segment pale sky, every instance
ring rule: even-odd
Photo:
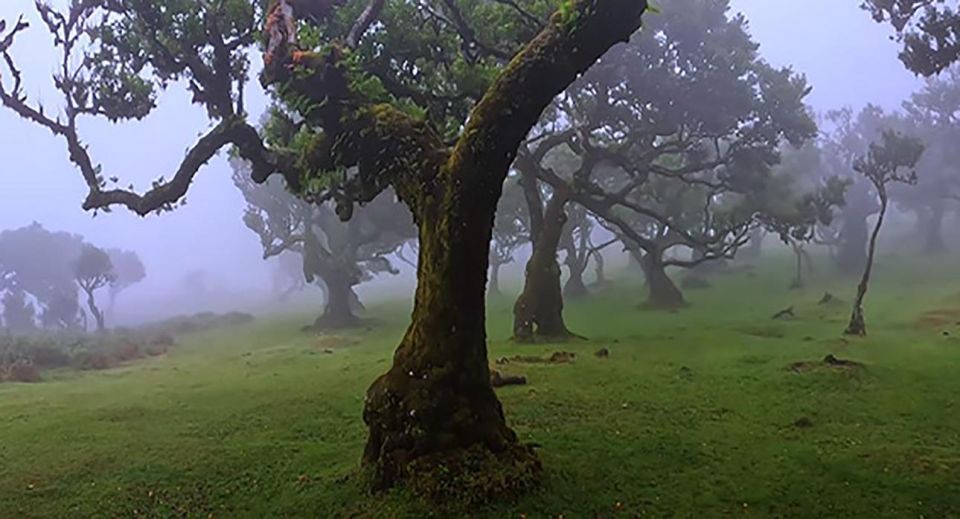
[[[68,161],[63,143],[44,129],[24,121],[6,109],[0,110],[0,229],[18,227],[37,221],[52,229],[81,233],[98,246],[131,248],[140,254],[150,272],[149,282],[138,288],[142,300],[177,283],[183,273],[197,268],[218,272],[238,290],[264,286],[268,279],[257,238],[241,223],[243,201],[230,180],[231,172],[224,159],[218,159],[201,171],[188,195],[189,205],[173,213],[140,218],[121,210],[93,218],[79,208],[87,190],[77,170]],[[733,0],[734,10],[745,12],[764,56],[775,65],[790,65],[806,75],[815,89],[809,99],[817,110],[876,103],[895,109],[920,83],[897,61],[897,45],[889,40],[888,28],[877,25],[857,7],[860,0]],[[124,186],[132,182],[140,188],[161,175],[170,176],[186,150],[208,123],[201,109],[189,104],[187,95],[178,88],[160,98],[160,108],[144,121],[114,126],[100,121],[84,120],[81,131],[96,160],[103,163],[105,176],[118,176]],[[0,0],[0,18],[12,22],[20,12],[26,12],[34,27],[18,38],[14,53],[26,77],[26,91],[32,100],[47,101],[49,113],[57,104],[49,82],[55,64],[45,29],[37,22],[32,0]],[[264,105],[263,92],[250,88],[247,103],[255,121]]]

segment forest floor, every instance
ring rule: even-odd
[[[841,334],[850,310],[847,304],[817,305],[826,290],[849,302],[854,280],[820,279],[805,291],[788,291],[789,264],[772,262],[755,272],[712,277],[713,288],[687,293],[693,306],[674,315],[638,310],[643,294],[639,284],[619,283],[617,289],[567,304],[568,325],[591,339],[559,345],[520,346],[509,342],[510,301],[492,301],[489,316],[491,358],[573,351],[577,358],[570,364],[507,364],[506,373],[526,375],[530,384],[498,389],[509,421],[524,441],[538,443],[546,471],[542,489],[516,502],[470,511],[472,517],[530,517],[960,517],[960,280],[936,265],[899,266],[890,259],[879,267],[867,307],[870,338],[846,340]],[[164,357],[97,373],[63,372],[40,384],[0,386],[0,517],[424,517],[431,511],[401,492],[370,498],[353,478],[366,434],[360,417],[365,389],[388,365],[409,313],[405,304],[387,304],[369,311],[378,320],[375,329],[332,337],[312,337],[299,332],[309,315],[267,319],[235,329],[193,335]],[[828,354],[862,363],[862,367],[833,367],[819,363]],[[793,305],[795,320],[771,320],[773,313]],[[593,355],[600,347],[609,349],[609,359]]]

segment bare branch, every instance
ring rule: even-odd
[[[376,20],[385,4],[385,0],[371,0],[370,2],[355,22],[348,35],[346,41],[346,45],[350,48],[356,48],[359,44],[362,37]]]

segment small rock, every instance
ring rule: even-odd
[[[599,358],[609,358],[609,354],[610,354],[609,350],[606,348],[602,348],[595,352],[595,356]]]
[[[814,426],[813,421],[808,417],[804,416],[796,420],[793,424],[796,428],[809,428]]]

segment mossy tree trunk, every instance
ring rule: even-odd
[[[552,341],[566,340],[574,336],[566,327],[563,317],[563,292],[561,286],[561,270],[557,258],[559,245],[567,223],[566,206],[571,194],[566,190],[556,190],[544,210],[540,199],[536,177],[525,173],[523,181],[531,215],[540,214],[531,218],[532,242],[532,254],[526,265],[524,287],[514,306],[513,339],[521,343],[532,343],[539,340]]]
[[[506,177],[519,147],[551,101],[617,42],[626,41],[638,27],[648,4],[643,0],[572,0],[506,66],[472,110],[461,135],[451,149],[428,123],[390,105],[374,104],[353,90],[337,44],[324,53],[294,53],[282,30],[288,10],[275,6],[266,32],[270,40],[264,77],[270,81],[284,81],[284,88],[322,107],[309,114],[324,128],[311,149],[311,170],[323,171],[356,166],[337,211],[342,218],[350,218],[354,202],[370,201],[389,185],[410,208],[419,229],[418,281],[411,323],[394,356],[392,368],[373,383],[367,392],[363,416],[370,432],[363,456],[363,465],[372,475],[373,489],[385,489],[404,482],[427,494],[451,492],[463,499],[463,487],[491,499],[535,484],[541,467],[536,456],[508,426],[491,385],[486,346],[485,297],[494,216]]]
[[[436,227],[441,215],[421,221],[418,284],[412,321],[395,354],[392,368],[374,382],[367,393],[364,419],[371,431],[363,454],[364,465],[374,468],[374,488],[388,488],[401,478],[410,481],[423,477],[437,466],[451,465],[453,471],[464,453],[477,446],[494,460],[505,459],[531,474],[539,471],[539,462],[531,450],[519,444],[515,433],[507,426],[501,406],[491,386],[486,347],[485,316],[485,289],[488,256],[484,252],[489,243],[491,212],[478,214],[462,214],[463,227],[457,224]]]
[[[648,296],[647,300],[644,304],[645,309],[675,311],[688,305],[681,291],[667,274],[663,260],[663,251],[659,249],[652,249],[642,256],[640,262],[647,280]]]

